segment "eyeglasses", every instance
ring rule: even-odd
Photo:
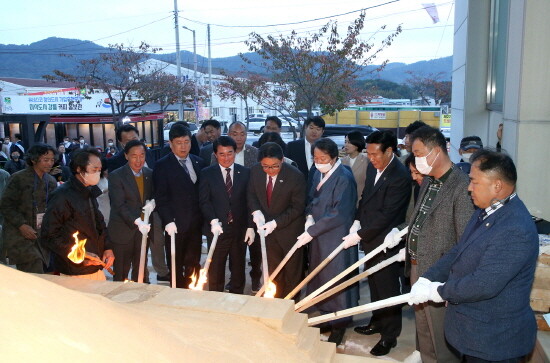
[[[266,166],[262,165],[263,170],[276,170],[280,169],[281,165],[279,163],[278,165],[268,166]]]

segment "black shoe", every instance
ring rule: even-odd
[[[376,356],[380,356],[387,355],[393,347],[394,348],[397,344],[397,343],[396,339],[386,339],[382,338],[372,349],[369,354]]]
[[[168,282],[172,279],[171,278],[170,274],[169,274],[162,276],[157,274],[157,281],[164,281]]]
[[[346,330],[345,328],[333,329],[335,328],[333,328],[330,335],[328,339],[328,342],[331,342],[336,344],[337,346],[340,345],[344,337]]]
[[[371,325],[373,324],[369,324],[365,326],[359,326],[354,328],[354,331],[360,334],[365,335],[372,335],[378,333],[380,333],[380,329],[378,327]]]
[[[229,292],[231,289],[231,281],[229,281],[224,287],[224,291],[227,292]]]

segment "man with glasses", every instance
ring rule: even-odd
[[[251,169],[248,190],[248,205],[258,230],[265,234],[266,240],[268,269],[269,273],[273,272],[295,243],[298,237],[304,230],[304,216],[306,185],[305,180],[299,170],[283,161],[283,149],[276,143],[268,142],[260,147],[258,159],[259,163],[254,165]],[[302,247],[295,252],[275,279],[274,283],[277,287],[276,297],[285,297],[300,281],[302,276],[303,256]]]
[[[303,173],[305,180],[308,180],[309,173],[314,164],[311,147],[317,140],[321,138],[324,132],[325,122],[322,117],[318,116],[306,119],[304,126],[304,136],[302,139],[294,141],[288,143],[287,148],[287,157],[296,162],[299,170]]]

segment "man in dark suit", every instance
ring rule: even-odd
[[[350,234],[343,238],[346,242],[346,247],[354,245],[361,241],[363,250],[367,254],[384,243],[386,235],[393,229],[405,221],[406,213],[411,193],[411,179],[410,174],[404,165],[400,162],[395,154],[397,146],[397,137],[390,131],[375,131],[366,138],[367,148],[367,155],[370,162],[367,168],[367,175],[365,184],[356,214],[356,220],[350,230]],[[397,343],[397,337],[401,334],[402,322],[401,306],[395,306],[373,311],[370,323],[366,326],[354,328],[356,332],[369,335],[377,333],[381,333],[381,340],[371,349],[370,354],[377,356],[386,355]],[[399,264],[393,263],[368,278],[371,300],[372,302],[400,295]],[[365,270],[398,253],[400,247],[396,246],[376,255],[365,264]]]
[[[197,134],[202,131],[202,125],[201,128],[198,133],[191,136],[191,148],[190,153],[199,156],[200,150],[200,148],[202,144],[198,140]],[[161,158],[170,153],[171,151],[170,146],[167,142],[165,144],[161,150],[160,155]],[[188,128],[189,128],[189,124],[185,121],[178,121],[173,123],[171,127],[176,124],[180,124]]]
[[[21,156],[25,154],[25,149],[22,142],[21,135],[22,134],[16,133],[14,136],[15,142],[11,144],[10,148],[9,150],[10,154],[15,151],[19,152]]]
[[[201,126],[204,130],[208,143],[209,144],[205,144],[201,147],[199,156],[202,158],[207,165],[210,165],[211,159],[213,152],[213,147],[212,142],[218,138],[221,134],[221,124],[216,120],[211,119],[203,122]]]
[[[282,125],[282,121],[276,116],[269,116],[265,119],[264,126],[262,133],[273,132],[278,133],[276,134],[281,134]],[[252,143],[253,147],[259,148],[259,140],[257,140]],[[286,143],[282,142],[284,146],[282,146],[283,152],[286,156]]]
[[[152,170],[144,166],[145,162],[146,148],[145,144],[138,140],[131,140],[125,145],[124,154],[129,163],[109,174],[109,195],[111,209],[108,230],[113,246],[113,251],[116,257],[114,264],[114,281],[124,281],[127,277],[131,267],[132,271],[131,281],[138,281],[139,266],[141,249],[142,233],[149,233],[150,225],[141,221],[142,209],[146,201],[152,199]],[[147,270],[145,267],[145,281],[148,281]]]
[[[116,137],[121,146],[122,149],[124,149],[127,143],[132,140],[139,140],[139,132],[137,128],[130,124],[125,124],[116,129]],[[123,166],[127,163],[127,160],[124,153],[120,152],[107,160],[107,166],[109,173]],[[154,169],[155,164],[155,160],[153,155],[151,151],[147,149],[146,154],[146,166],[151,169]]]
[[[305,181],[299,170],[283,161],[283,151],[277,143],[265,143],[259,150],[259,162],[252,167],[248,189],[248,204],[258,228],[265,231],[266,239],[268,270],[270,274],[278,265],[295,243],[298,237],[304,230],[304,215],[306,194]],[[295,288],[302,278],[303,260],[303,249],[299,248],[276,277],[275,282],[277,288],[276,297],[284,297]]]
[[[200,186],[199,190],[201,210],[205,219],[211,225],[211,234],[220,233],[215,247],[208,273],[209,291],[223,291],[225,283],[225,268],[228,255],[231,259],[230,268],[231,278],[230,293],[243,294],[245,283],[245,272],[246,246],[245,242],[252,243],[254,239],[253,223],[246,203],[248,182],[250,173],[249,169],[234,162],[237,145],[233,139],[227,136],[222,136],[213,142],[214,154],[218,162],[201,171]]]
[[[158,161],[153,172],[153,182],[156,207],[166,231],[166,255],[170,257],[170,234],[175,232],[176,240],[175,256],[176,274],[176,286],[187,288],[193,274],[199,275],[202,236],[201,231],[202,217],[199,205],[199,181],[200,171],[205,167],[202,159],[189,153],[191,146],[191,135],[189,129],[182,125],[175,125],[170,130],[169,135],[172,152]]]
[[[530,305],[530,295],[538,254],[538,234],[529,212],[515,192],[517,171],[509,155],[487,150],[481,150],[473,154],[469,188],[473,202],[479,208],[472,216],[459,242],[430,268],[423,275],[411,289],[411,305],[429,301],[441,303],[447,300],[447,309],[445,317],[445,338],[461,355],[464,362],[519,362],[532,351],[536,341],[537,327]]]
[[[303,138],[298,140],[292,141],[288,143],[286,156],[297,163],[299,169],[303,174],[306,181],[310,180],[309,176],[310,170],[314,165],[311,148],[315,141],[322,137],[325,126],[325,122],[322,117],[318,116],[306,119],[303,127],[304,131]]]

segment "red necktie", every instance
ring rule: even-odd
[[[271,199],[273,187],[272,177],[270,175],[269,180],[267,186],[266,194],[267,198],[267,204],[269,208],[271,200]]]

